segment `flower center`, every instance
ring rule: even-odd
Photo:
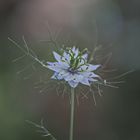
[[[73,74],[77,73],[77,69],[69,68],[68,71],[69,72],[72,74]]]
[[[84,57],[83,59],[83,55],[87,52],[87,49],[85,49],[81,52],[76,50],[77,51],[73,51],[71,48],[70,50],[69,48],[68,53],[70,56],[70,65],[69,72],[75,73],[76,71],[77,73],[77,69],[81,67],[79,66],[85,65],[87,61]]]

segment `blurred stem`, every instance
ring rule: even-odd
[[[75,95],[74,88],[71,88],[71,106],[70,119],[70,133],[69,140],[73,140],[73,134],[74,128],[73,130],[74,126],[74,108],[75,104],[74,106],[75,102]]]
[[[95,47],[91,53],[89,61],[90,64],[94,59],[94,58],[97,48]]]
[[[91,53],[90,57],[88,62],[91,63],[95,58],[96,52],[100,49],[101,49],[102,46],[101,45],[97,46],[97,44]]]

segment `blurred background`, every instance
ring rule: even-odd
[[[9,36],[23,47],[23,34],[28,44],[36,53],[41,60],[52,60],[51,50],[56,49],[56,45],[63,46],[61,45],[70,46],[75,45],[81,48],[88,48],[91,52],[95,47],[102,46],[99,52],[103,57],[113,52],[111,58],[107,66],[107,70],[116,68],[118,70],[110,74],[108,73],[104,73],[105,77],[110,78],[131,70],[135,71],[125,76],[125,83],[119,85],[119,88],[103,88],[104,92],[102,97],[96,95],[97,105],[95,106],[93,101],[90,97],[87,99],[79,99],[80,103],[76,106],[75,113],[75,127],[74,134],[75,140],[140,140],[140,91],[140,46],[140,0],[0,0],[0,139],[3,140],[48,140],[51,138],[42,137],[40,133],[36,133],[36,128],[25,121],[30,120],[34,122],[39,123],[42,118],[45,120],[46,128],[59,140],[68,140],[69,130],[69,115],[70,109],[69,98],[66,93],[62,98],[63,87],[56,88],[56,85],[50,83],[45,86],[43,82],[45,78],[48,80],[52,73],[36,64],[34,71],[31,64],[34,61],[26,57],[13,63],[13,60],[23,55],[23,53],[12,43],[8,40]],[[60,96],[56,95],[58,90],[60,92]],[[46,89],[43,88],[47,85]],[[57,39],[57,45],[55,42]]]

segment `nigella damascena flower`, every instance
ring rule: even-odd
[[[94,71],[99,67],[101,66],[99,65],[93,65],[88,63],[87,58],[88,60],[88,55],[86,51],[87,50],[84,50],[80,52],[78,48],[72,47],[74,48],[67,48],[67,49],[63,51],[62,55],[57,54],[59,53],[53,52],[53,54],[56,60],[56,62],[46,62],[48,63],[47,67],[52,70],[54,71],[54,75],[50,78],[60,80],[64,80],[73,88],[77,87],[79,83],[90,86],[92,83],[98,81],[99,76],[92,71]]]

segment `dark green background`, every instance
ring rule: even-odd
[[[45,60],[52,59],[50,54],[54,47],[54,45],[46,42],[38,42],[41,40],[49,40],[48,26],[48,22],[54,35],[56,31],[62,28],[57,40],[59,45],[64,45],[68,46],[75,45],[81,48],[87,47],[91,51],[97,42],[97,45],[102,45],[102,56],[111,52],[113,53],[111,60],[107,67],[108,69],[115,68],[119,70],[110,75],[105,75],[112,77],[133,69],[134,69],[134,72],[125,76],[125,83],[119,85],[120,89],[104,88],[103,97],[97,96],[97,106],[94,106],[93,100],[90,98],[87,100],[80,99],[80,105],[76,106],[75,117],[75,140],[140,140],[140,55],[140,4],[139,0],[102,0],[94,1],[90,0],[76,1],[65,0],[67,1],[58,0],[60,4],[55,5],[56,1],[55,0],[53,5],[50,1],[45,2],[42,0],[1,0],[0,3],[0,140],[47,140],[47,138],[40,135],[33,126],[26,123],[25,120],[29,120],[39,123],[42,117],[44,119],[47,127],[55,136],[59,140],[67,140],[69,132],[69,113],[70,109],[69,100],[67,95],[63,97],[57,95],[55,89],[50,89],[55,87],[55,85],[49,84],[49,89],[42,93],[44,94],[39,93],[39,89],[34,88],[35,84],[39,79],[40,75],[44,77],[50,77],[50,73],[46,69],[42,68],[38,65],[36,65],[37,69],[34,73],[31,68],[18,75],[15,73],[33,61],[29,57],[15,63],[12,62],[12,60],[22,55],[22,52],[11,43],[7,38],[10,37],[23,45],[22,39],[22,35],[24,35],[31,48],[38,54],[39,58]],[[24,80],[24,78],[33,72],[33,74],[28,80]],[[62,3],[63,7],[62,11],[60,12]],[[63,91],[60,87],[59,92]],[[74,9],[70,8],[75,5]]]

